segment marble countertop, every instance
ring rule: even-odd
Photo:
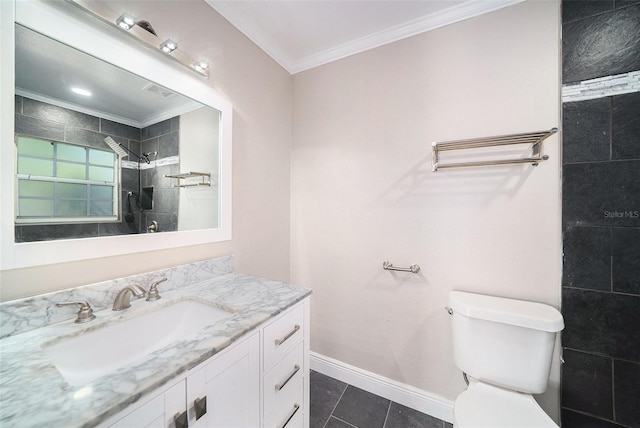
[[[25,428],[46,426],[65,427],[87,427],[94,426],[212,356],[264,322],[311,294],[310,290],[275,281],[234,273],[230,273],[218,277],[165,292],[159,287],[162,298],[154,302],[132,301],[131,308],[118,312],[107,309],[96,312],[97,319],[85,324],[77,324],[69,320],[5,338],[0,341],[0,425]],[[195,335],[167,346],[130,365],[82,386],[70,386],[43,352],[43,345],[50,344],[144,314],[188,298],[229,310],[233,315],[204,328]]]

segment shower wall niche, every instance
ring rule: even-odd
[[[123,159],[121,167],[120,217],[118,222],[85,222],[58,224],[22,224],[15,227],[15,242],[25,242],[145,233],[148,227],[154,220],[158,223],[160,231],[177,231],[179,196],[178,190],[172,187],[172,180],[163,175],[179,173],[179,136],[180,118],[176,117],[142,128],[138,128],[18,95],[15,98],[15,133],[107,150],[111,150],[103,141],[108,135],[135,154],[157,152],[157,156],[150,156],[150,163],[140,161],[132,154]],[[141,187],[153,187],[153,209],[144,211],[137,200]],[[129,200],[134,221],[125,221],[125,215],[129,210]],[[129,198],[129,191],[134,194]]]

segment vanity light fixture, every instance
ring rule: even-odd
[[[199,61],[194,64],[193,63],[193,68],[199,73],[205,76],[208,76],[209,63],[205,61]]]
[[[170,53],[177,49],[178,48],[178,44],[172,40],[168,39],[159,46],[162,51],[166,53]]]
[[[128,31],[129,30],[136,24],[136,19],[132,16],[126,13],[124,13],[116,20],[116,24],[121,28]]]
[[[208,78],[210,73],[210,67],[208,63],[204,61],[198,61],[182,49],[178,49],[178,43],[169,39],[160,44],[160,39],[149,22],[135,17],[127,13],[120,14],[109,7],[108,2],[100,2],[93,0],[67,0],[70,4],[95,17],[107,24],[120,29],[131,37],[149,47],[160,50],[178,63],[196,72],[201,76]]]

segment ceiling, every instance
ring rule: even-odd
[[[204,0],[248,37],[290,73],[293,74],[398,40],[514,4],[525,0],[248,0],[224,1]],[[16,31],[16,91],[21,95],[96,115],[140,128],[197,107],[192,101],[145,81],[140,78],[19,26]],[[79,85],[93,91],[94,97],[83,98],[69,91],[71,85]],[[119,9],[129,11],[145,3],[128,0]],[[109,0],[110,6],[118,2]]]
[[[262,49],[290,73],[293,74],[389,43],[518,3],[525,0],[285,0],[238,0],[232,1],[204,0],[212,7]]]
[[[201,106],[192,100],[124,70],[21,26],[16,24],[15,41],[16,46],[15,57],[15,78],[16,94],[42,101],[140,128],[192,110]],[[71,91],[74,86],[91,92],[92,96],[82,96]]]

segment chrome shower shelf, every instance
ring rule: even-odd
[[[186,187],[207,186],[211,186],[210,173],[196,172],[189,172],[185,173],[171,175],[165,175],[165,177],[170,178],[174,178],[178,179],[178,183],[172,187]],[[185,180],[194,177],[201,177],[202,181],[198,182],[192,182],[190,183],[180,181]]]
[[[557,128],[553,128],[547,131],[542,131],[498,136],[472,139],[432,143],[432,171],[435,172],[441,169],[447,168],[481,166],[518,164],[529,163],[536,165],[540,162],[548,159],[548,155],[542,155],[542,145],[544,140],[557,132]],[[530,144],[532,152],[530,157],[524,158],[487,160],[467,162],[459,162],[442,164],[440,158],[440,153],[445,151],[466,150],[512,145],[518,144]]]

